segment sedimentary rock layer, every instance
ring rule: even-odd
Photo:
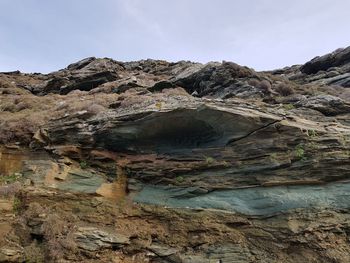
[[[347,90],[349,67],[348,48],[314,59],[302,66],[295,66],[271,72],[260,72],[229,62],[201,64],[183,61],[174,63],[156,60],[125,62],[91,57],[72,64],[62,70],[48,74],[27,74],[15,72],[0,73],[0,262],[172,262],[199,263],[222,262],[349,262],[350,147],[350,102]]]

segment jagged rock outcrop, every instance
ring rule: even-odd
[[[62,94],[66,94],[74,90],[79,90],[88,91],[93,89],[97,87],[102,84],[113,81],[118,79],[117,71],[123,69],[123,66],[116,62],[112,60],[108,59],[98,59],[91,57],[70,65],[66,69],[53,73],[48,76],[49,80],[44,83],[33,88],[33,93],[39,93],[46,94],[51,92],[56,93]]]
[[[322,70],[325,71],[333,67],[338,67],[343,66],[350,63],[350,47],[344,49],[342,48],[341,48],[329,54],[319,57],[317,57],[313,59],[305,64],[300,68],[301,72],[305,73],[306,74],[314,74]]]
[[[316,57],[303,65],[299,66],[295,66],[281,70],[274,71],[274,74],[281,74],[287,76],[289,79],[301,84],[307,84],[325,86],[329,85],[332,86],[338,86],[348,88],[350,87],[350,47],[345,48],[340,48],[333,52],[320,57]]]
[[[157,60],[145,60],[133,62],[120,62],[106,58],[100,59],[92,57],[72,64],[62,70],[45,75],[32,76],[35,80],[32,85],[23,85],[15,81],[12,83],[27,90],[37,95],[43,95],[52,93],[56,93],[64,95],[77,90],[83,91],[115,93],[122,93],[132,88],[141,90],[145,92],[158,92],[167,88],[182,87],[189,93],[198,97],[227,98],[233,97],[252,98],[260,99],[277,93],[273,91],[273,86],[286,81],[282,79],[271,78],[264,74],[258,73],[251,69],[236,64],[231,62],[211,62],[206,64],[194,63],[187,61],[182,61],[174,63]],[[22,76],[26,74],[16,72],[11,74]]]
[[[0,262],[174,262],[179,263],[242,262],[335,262],[348,263],[350,256],[349,236],[350,230],[350,157],[350,104],[345,92],[348,61],[348,48],[313,60],[303,66],[295,66],[271,72],[260,72],[229,62],[201,64],[184,61],[173,63],[157,60],[126,62],[91,57],[72,64],[62,70],[48,74],[27,74],[12,72],[0,74],[0,142]],[[329,83],[335,83],[344,87],[331,87]]]

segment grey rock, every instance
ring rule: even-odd
[[[72,91],[75,90],[89,91],[105,83],[114,81],[118,79],[118,72],[123,71],[124,69],[121,63],[118,62],[111,59],[99,59],[91,57],[72,64],[65,69],[55,72],[53,72],[47,75],[48,79],[46,82],[36,86],[34,93],[41,95],[52,93],[67,94]]]
[[[83,68],[91,63],[91,62],[96,60],[96,58],[94,57],[90,57],[86,58],[75,63],[73,63],[67,66],[67,69],[72,70],[78,70]]]
[[[149,248],[149,250],[156,254],[157,256],[162,257],[166,257],[170,256],[179,252],[179,250],[175,248],[169,247],[162,244],[160,244],[152,243],[152,244]]]
[[[263,262],[261,261],[256,261],[252,254],[249,251],[249,250],[238,245],[237,246],[224,244],[216,244],[218,245],[213,245],[206,249],[206,253],[202,253],[190,254],[191,253],[181,255],[179,262],[186,263],[244,263]]]
[[[350,87],[350,73],[346,73],[344,74],[340,74],[330,77],[325,80],[327,86],[328,85],[338,85],[344,87]]]
[[[309,84],[313,86],[328,86],[343,87],[347,88],[350,87],[350,47],[343,49],[339,49],[331,53],[327,54],[323,56],[317,57],[308,62],[303,65],[295,66],[286,68],[282,70],[273,71],[272,73],[278,75],[289,78],[290,80],[294,81],[299,84]],[[306,90],[309,87],[305,87]]]
[[[350,113],[350,103],[343,100],[338,97],[333,96],[329,95],[320,95],[311,97],[303,99],[302,99],[294,105],[316,110],[322,113],[327,116],[339,115],[340,114]]]
[[[244,97],[256,95],[261,92],[255,88],[250,91],[246,90],[248,86],[241,81],[247,78],[252,78],[256,76],[256,73],[252,70],[238,65],[234,63],[228,62],[218,63],[211,62],[201,67],[196,66],[193,68],[189,68],[171,79],[175,84],[182,87],[191,94],[197,91],[198,97],[209,96],[220,98],[226,98],[236,96]],[[248,93],[243,95],[242,93]]]
[[[341,66],[350,62],[350,47],[348,47],[344,49],[339,49],[329,54],[319,57],[317,57],[308,62],[300,68],[301,72],[308,74],[314,74],[322,70],[326,70],[332,67],[334,67]]]
[[[129,244],[129,238],[125,236],[120,234],[107,232],[93,227],[80,227],[75,234],[75,239],[77,244],[79,248],[90,251],[96,251],[107,248],[117,248]]]
[[[67,178],[63,181],[62,181],[57,184],[57,188],[68,191],[75,192],[88,193],[92,194],[96,193],[96,190],[100,187],[102,183],[106,182],[106,179],[101,176],[97,174],[93,174],[91,173],[78,170],[74,171],[69,172]]]
[[[218,190],[199,195],[194,194],[191,188],[156,186],[146,185],[140,193],[133,199],[137,202],[177,208],[205,209],[220,210],[255,216],[269,216],[295,209],[301,208],[338,209],[350,209],[350,183],[332,183],[322,186],[288,186],[262,187],[228,190]]]

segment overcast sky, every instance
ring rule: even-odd
[[[18,69],[24,72],[48,72],[64,68],[70,63],[89,56],[110,57],[117,60],[126,61],[150,58],[173,61],[188,60],[203,62],[228,60],[260,70],[272,69],[294,64],[304,63],[315,56],[325,54],[338,48],[350,45],[349,22],[350,0],[55,0],[0,0],[0,71],[10,71]]]

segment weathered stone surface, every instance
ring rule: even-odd
[[[278,70],[273,72],[273,74],[280,75],[287,77],[291,80],[296,82],[299,84],[306,84],[310,86],[323,86],[325,87],[330,86],[343,87],[347,88],[350,87],[350,47],[346,47],[348,48],[338,49],[333,52],[320,57],[316,57],[303,65],[286,68],[282,70]],[[305,87],[306,89],[310,87]]]
[[[162,257],[168,257],[177,253],[178,253],[179,250],[175,248],[168,247],[160,244],[152,244],[149,248],[149,250],[156,254],[157,256]]]
[[[0,197],[0,258],[4,261],[27,260],[28,249],[49,262],[252,262],[275,263],[314,262],[348,262],[350,257],[349,235],[350,231],[349,194],[350,161],[349,157],[350,135],[348,80],[349,68],[346,49],[314,60],[304,66],[294,66],[271,72],[260,72],[229,62],[201,64],[183,61],[173,63],[157,60],[126,62],[91,57],[70,65],[65,69],[45,75],[24,74],[19,72],[0,74],[0,124],[3,146],[0,150],[0,189],[6,189],[6,196]],[[13,180],[19,189],[10,195],[8,190]]]
[[[225,103],[217,101],[206,101],[180,96],[161,96],[162,104],[159,108],[153,96],[144,96],[141,102],[131,108],[121,107],[106,114],[103,118],[86,120],[78,119],[73,121],[63,119],[47,125],[47,143],[54,147],[64,144],[73,144],[86,149],[100,147],[123,155],[128,162],[129,176],[145,182],[169,183],[194,186],[210,189],[221,188],[228,189],[258,185],[323,183],[347,177],[349,166],[347,155],[349,128],[339,123],[335,123],[325,117],[314,120],[304,119],[283,110],[263,110],[261,105],[248,105],[236,99]],[[321,111],[328,106],[316,108]]]
[[[247,84],[245,81],[248,78],[258,77],[254,71],[240,66],[234,63],[226,62],[221,63],[209,63],[204,66],[199,68],[197,66],[197,71],[192,70],[189,72],[185,72],[173,78],[173,81],[178,85],[185,88],[191,95],[194,91],[201,97],[209,95],[214,97],[225,98],[236,96],[243,97],[251,97],[253,96],[260,97],[262,94],[260,90]]]
[[[102,249],[111,248],[118,248],[124,245],[129,244],[129,240],[126,236],[120,235],[114,233],[110,233],[97,229],[93,227],[80,227],[75,234],[75,238],[78,246],[84,250],[93,251],[97,251]]]
[[[350,113],[350,102],[347,102],[337,97],[329,95],[319,95],[317,96],[311,97],[299,100],[295,105],[313,109],[318,111],[322,113],[327,116],[338,115],[343,114]]]
[[[136,196],[135,201],[164,206],[179,208],[206,209],[224,210],[248,215],[259,216],[269,216],[299,208],[317,208],[321,209],[330,208],[341,210],[342,209],[346,210],[350,208],[350,183],[336,183],[323,186],[290,186],[260,187],[230,190],[217,190],[206,193],[195,193],[192,188],[145,186],[138,196]]]
[[[53,93],[66,94],[74,90],[89,91],[107,82],[115,81],[119,78],[117,72],[124,69],[118,62],[108,59],[104,59],[88,58],[70,65],[65,69],[55,72],[49,74],[49,80],[41,84],[37,85],[34,92],[40,94]]]
[[[308,62],[300,68],[301,72],[308,74],[312,74],[316,73],[321,70],[326,70],[332,67],[334,67],[341,66],[345,64],[350,63],[350,47],[343,49],[339,49],[329,54],[319,57],[317,57]]]
[[[173,63],[159,60],[144,60],[132,62],[121,62],[106,58],[101,59],[92,57],[72,64],[62,70],[45,75],[40,75],[33,86],[25,88],[35,94],[42,95],[50,93],[67,94],[73,91],[88,91],[92,94],[103,92],[120,94],[132,89],[136,89],[140,92],[160,92],[165,89],[171,89],[177,87],[183,88],[190,94],[198,94],[195,96],[202,97],[220,98],[222,99],[234,97],[262,99],[276,93],[271,87],[277,87],[277,84],[286,81],[282,79],[271,78],[267,75],[256,72],[252,69],[238,65],[232,62],[212,62],[205,64],[195,63],[187,61],[181,61]],[[18,83],[20,88],[24,87],[22,83]],[[17,85],[15,80],[13,84]],[[261,85],[264,80],[265,84]]]
[[[20,262],[24,262],[23,253],[18,248],[14,248],[10,247],[12,248],[0,248],[0,262],[8,263],[9,262],[16,262],[16,263]]]

